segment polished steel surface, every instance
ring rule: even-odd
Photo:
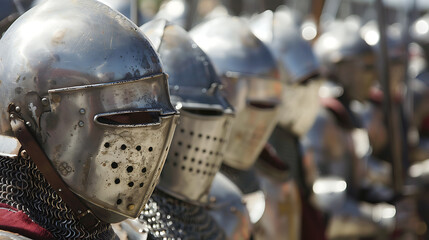
[[[11,102],[20,107],[20,112],[59,174],[74,192],[85,200],[96,215],[106,222],[119,221],[126,217],[136,217],[154,188],[164,163],[176,124],[177,113],[170,102],[167,81],[157,54],[141,31],[127,19],[103,4],[96,1],[80,0],[75,1],[53,0],[41,3],[27,12],[11,26],[0,41],[0,98],[0,127],[2,134],[11,136],[10,124],[7,118],[7,107]]]
[[[83,86],[48,90],[51,111],[43,114],[40,119],[41,125],[42,145],[47,155],[65,181],[75,193],[97,205],[111,211],[116,211],[127,216],[137,216],[147,200],[155,185],[162,168],[174,130],[175,122],[174,110],[164,108],[169,102],[167,92],[161,92],[160,86],[166,85],[166,79],[162,74],[151,78],[145,78],[138,80],[88,86]],[[124,116],[145,113],[154,115],[151,120],[138,119],[137,122],[125,123],[110,122],[104,119],[110,116]],[[159,102],[154,101],[157,97]]]
[[[231,134],[224,157],[224,163],[239,169],[248,169],[253,164],[276,123],[279,109],[278,107],[281,102],[282,86],[280,80],[276,63],[267,47],[253,35],[247,25],[242,19],[235,17],[222,17],[198,25],[190,32],[192,37],[201,48],[205,51],[212,61],[224,85],[226,97],[233,106],[236,112],[236,118],[233,123]]]
[[[249,25],[253,33],[268,46],[274,56],[279,63],[280,69],[283,75],[283,79],[286,83],[291,84],[298,83],[306,80],[310,77],[319,73],[319,62],[314,54],[310,44],[302,38],[299,27],[299,23],[291,10],[285,7],[275,12],[268,10],[253,17],[250,22]]]
[[[275,61],[267,47],[257,38],[253,35],[244,20],[237,17],[231,17],[220,17],[200,24],[193,28],[190,32],[192,38],[212,60],[216,70],[220,76],[225,76],[229,72],[236,73],[240,75],[257,76],[264,78],[273,79],[278,79],[278,68]]]
[[[243,202],[241,192],[230,180],[221,173],[217,173],[213,181],[210,191],[209,197],[210,203],[208,207],[211,215],[224,230],[228,240],[245,240],[251,238],[252,226],[247,209]]]
[[[178,26],[163,20],[154,20],[140,27],[150,39],[158,51],[165,70],[169,77],[169,84],[172,102],[181,112],[181,118],[175,133],[169,154],[159,182],[158,188],[182,200],[198,204],[207,203],[207,196],[212,181],[221,164],[222,156],[229,133],[233,112],[232,108],[221,94],[221,84],[208,57],[193,41],[185,30]]]
[[[159,53],[165,71],[169,76],[168,82],[171,95],[171,100],[174,105],[180,104],[183,108],[207,109],[208,110],[212,109],[227,113],[232,113],[232,108],[226,100],[221,91],[223,87],[217,75],[209,58],[190,37],[188,33],[182,28],[165,20],[159,20],[151,21],[140,27]]]

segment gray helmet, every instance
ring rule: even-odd
[[[266,44],[279,63],[280,68],[282,72],[284,80],[289,84],[302,82],[318,74],[319,72],[319,63],[309,43],[302,38],[299,28],[299,23],[297,22],[293,12],[287,8],[283,8],[275,12],[268,10],[253,17],[249,24],[253,33]]]
[[[267,47],[253,35],[245,22],[237,17],[222,17],[201,24],[193,29],[190,33],[195,42],[205,51],[212,61],[218,74],[221,78],[225,86],[227,99],[234,106],[236,113],[236,118],[233,123],[231,134],[224,156],[224,163],[238,169],[248,169],[254,162],[277,122],[278,108],[281,102],[282,85],[280,80],[276,63]]]
[[[50,0],[37,5],[17,20],[8,30],[0,41],[0,77],[1,81],[0,96],[0,127],[2,135],[17,136],[26,151],[32,154],[11,126],[23,121],[34,138],[31,146],[38,146],[45,155],[46,165],[52,165],[48,175],[56,176],[65,183],[67,189],[56,188],[56,183],[49,182],[59,194],[69,189],[82,200],[99,219],[106,222],[114,222],[138,215],[152,192],[162,169],[176,124],[177,113],[170,102],[166,76],[157,54],[141,31],[132,22],[98,1],[80,0],[73,1],[59,0]],[[15,113],[9,115],[8,108]]]
[[[316,41],[314,45],[315,52],[322,64],[322,71],[329,77],[337,82],[344,87],[346,93],[350,99],[363,100],[369,98],[369,90],[376,78],[375,55],[372,49],[360,35],[360,22],[354,18],[351,17],[342,22],[333,22],[328,28],[327,32],[323,33]]]
[[[281,115],[278,123],[283,127],[293,132],[298,135],[304,134],[312,125],[316,117],[320,105],[319,103],[318,90],[322,81],[315,81],[315,76],[319,74],[319,63],[309,43],[302,38],[299,28],[297,18],[292,11],[285,7],[273,12],[268,10],[252,18],[250,22],[250,26],[254,34],[265,43],[266,43],[278,62],[282,73],[282,77],[286,84],[284,89]]]
[[[207,200],[207,195],[212,181],[221,164],[224,147],[230,128],[233,111],[219,90],[222,86],[210,61],[206,55],[192,40],[184,29],[165,20],[154,20],[140,27],[151,40],[163,61],[166,73],[169,74],[169,84],[172,102],[181,112],[181,118],[175,133],[165,166],[162,173],[158,188],[180,199],[198,203]]]

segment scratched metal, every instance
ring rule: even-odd
[[[233,112],[232,108],[222,94],[220,81],[207,55],[198,47],[185,30],[164,20],[154,20],[140,27],[158,50],[166,72],[169,76],[169,84],[172,101],[177,107],[182,107],[181,118],[175,133],[167,160],[161,176],[158,188],[182,200],[196,204],[207,203],[207,196],[212,181],[222,162],[222,155],[229,133]]]
[[[59,0],[40,3],[20,17],[8,30],[0,40],[0,131],[5,135],[13,136],[8,118],[7,107],[11,102],[20,107],[20,113],[37,138],[39,143],[70,188],[87,202],[98,217],[107,222],[120,221],[127,217],[136,217],[151,193],[160,174],[175,127],[177,114],[170,101],[167,82],[158,55],[139,28],[122,15],[97,1],[79,0],[73,1]],[[149,119],[142,119],[128,123],[111,123],[102,120],[109,117],[126,117],[135,114],[146,115]]]

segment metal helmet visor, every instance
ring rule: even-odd
[[[57,171],[73,192],[91,204],[126,217],[137,217],[153,190],[163,167],[176,125],[177,113],[171,105],[169,98],[166,75],[161,74],[139,79],[104,83],[48,90],[50,111],[41,115],[41,145]],[[92,210],[97,216],[105,221],[111,221],[96,210]]]
[[[222,156],[230,129],[232,114],[225,114],[221,111],[212,109],[204,110],[199,109],[194,111],[190,109],[185,109],[181,111],[180,122],[177,127],[175,133],[164,169],[161,175],[160,182],[157,187],[166,192],[180,199],[197,204],[202,204],[207,203],[207,198],[213,178],[220,168],[222,161]]]
[[[224,156],[224,163],[232,167],[239,169],[247,169],[253,165],[264,144],[268,139],[278,120],[279,107],[281,102],[282,88],[282,82],[275,80],[263,79],[255,77],[240,77],[236,78],[224,78],[227,98],[235,108],[236,112],[236,117],[233,122],[230,136]]]
[[[319,91],[321,85],[323,81],[322,79],[317,79],[303,84],[285,85],[283,93],[283,99],[279,119],[279,125],[291,131],[300,137],[309,130],[315,121],[320,108]]]

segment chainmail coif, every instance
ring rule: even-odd
[[[47,230],[57,239],[113,239],[117,238],[109,223],[100,223],[94,231],[90,233],[75,219],[71,211],[49,184],[39,171],[34,163],[30,160],[19,157],[15,159],[0,156],[0,202],[6,204],[24,212],[36,223]]]
[[[223,231],[203,207],[187,203],[164,193],[156,189],[139,217],[140,222],[144,223],[148,227],[149,233],[148,239],[195,240],[203,239],[210,240],[221,240],[226,238]]]

